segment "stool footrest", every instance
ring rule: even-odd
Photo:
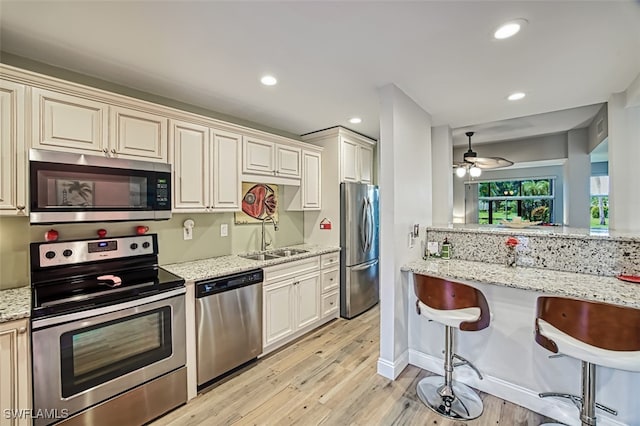
[[[461,362],[453,363],[453,368],[466,365],[468,366],[476,373],[480,380],[483,380],[483,377],[478,369],[469,361],[463,357],[457,354],[453,354],[453,358],[458,360]]]
[[[540,398],[550,397],[554,397],[565,398],[571,400],[576,406],[580,411],[582,407],[582,398],[576,395],[569,394],[565,393],[549,392],[539,393]],[[596,402],[596,408],[604,411],[612,415],[617,416],[618,414],[617,410],[615,410],[606,406]]]

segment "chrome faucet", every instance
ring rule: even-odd
[[[266,240],[265,233],[265,223],[269,220],[271,220],[274,226],[274,231],[278,231],[278,226],[276,220],[271,216],[266,216],[266,217],[262,219],[262,232],[261,247],[261,251],[265,251],[270,244],[271,246],[271,241],[267,242]]]

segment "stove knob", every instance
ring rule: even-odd
[[[45,257],[48,259],[53,259],[56,255],[57,254],[53,251],[49,251],[45,253]]]
[[[130,249],[132,250],[136,250],[138,248],[138,244],[137,243],[133,243],[130,245]]]
[[[142,247],[146,249],[150,247],[150,243],[148,242],[144,242],[142,245]]]
[[[69,257],[73,254],[72,250],[68,249],[67,249],[63,251],[63,256],[68,257]]]

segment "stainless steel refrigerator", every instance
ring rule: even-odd
[[[340,235],[341,247],[340,314],[343,318],[350,319],[364,312],[378,303],[379,299],[379,249],[378,238],[379,223],[378,202],[379,198],[377,186],[357,183],[341,183],[341,216]]]

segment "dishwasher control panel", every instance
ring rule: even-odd
[[[257,269],[217,278],[196,282],[196,298],[206,297],[214,294],[239,288],[250,285],[261,283],[263,280],[263,273],[262,269]]]

